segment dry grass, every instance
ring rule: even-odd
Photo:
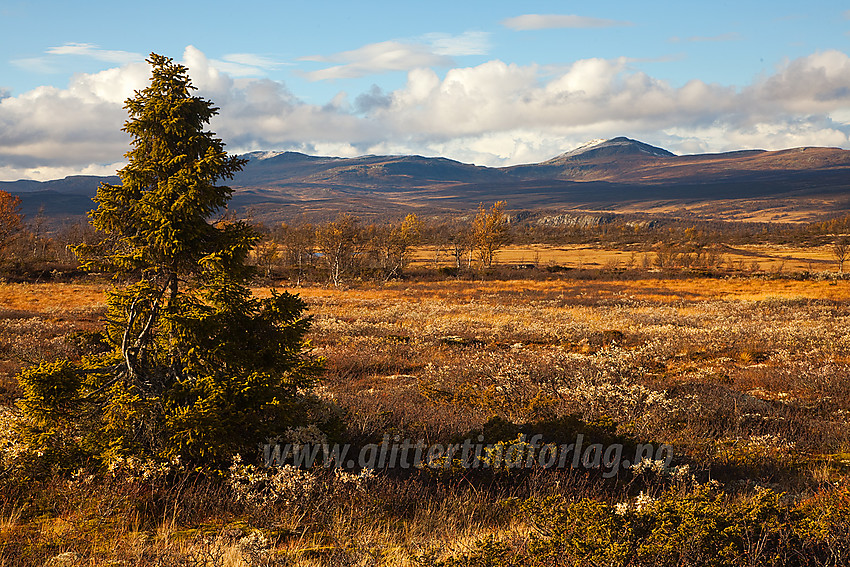
[[[573,269],[636,268],[646,265],[652,266],[656,256],[654,251],[622,250],[580,244],[559,246],[540,244],[517,246],[507,246],[496,252],[496,263],[508,265],[532,263],[541,266],[562,266]],[[835,271],[837,267],[830,246],[810,247],[800,247],[776,245],[743,245],[734,247],[724,246],[717,251],[717,259],[723,268],[749,272],[786,273],[824,271]],[[413,266],[435,267],[436,249],[432,246],[418,247],[413,256]],[[453,266],[454,258],[446,251],[440,251],[438,266]]]
[[[316,286],[289,289],[306,299],[315,322],[311,337],[316,353],[327,358],[327,374],[316,394],[338,407],[344,417],[344,438],[356,444],[378,441],[387,433],[442,443],[481,427],[494,414],[518,423],[577,413],[587,421],[615,419],[618,435],[673,444],[699,480],[719,479],[734,491],[769,485],[801,500],[849,477],[845,459],[850,447],[850,281],[747,278],[679,278],[647,275],[634,279],[581,279],[553,276],[546,280],[394,282],[337,289]],[[87,485],[58,480],[41,488],[41,502],[50,502],[50,510],[17,504],[10,498],[0,513],[0,537],[41,561],[68,550],[81,554],[81,565],[110,560],[129,565],[157,564],[153,560],[194,565],[416,565],[415,557],[442,557],[471,550],[482,537],[494,534],[502,541],[523,541],[531,527],[509,505],[518,498],[559,494],[569,498],[593,496],[613,502],[650,485],[605,483],[583,472],[565,471],[506,480],[469,477],[434,478],[422,473],[382,476],[362,491],[324,492],[306,502],[253,507],[235,504],[227,491],[212,484],[174,488],[167,485],[128,489],[126,481]],[[5,345],[20,344],[30,358],[64,356],[62,335],[71,329],[92,327],[104,301],[102,285],[0,285],[0,301],[6,310],[0,333]]]
[[[71,331],[97,329],[100,325],[100,319],[105,309],[105,286],[101,284],[62,284],[56,283],[34,284],[5,284],[0,284],[0,402],[9,400],[20,394],[14,376],[24,367],[45,360],[79,357],[79,353],[64,339]]]
[[[23,284],[0,284],[0,310],[16,310],[48,314],[49,313],[67,312],[71,314],[84,310],[96,309],[103,306],[105,302],[105,293],[109,286],[102,284],[73,284],[55,283],[33,284],[21,283]]]
[[[557,298],[566,302],[581,303],[628,299],[666,303],[685,301],[728,300],[760,301],[773,298],[784,299],[845,301],[850,300],[850,280],[811,280],[767,279],[731,276],[724,278],[667,278],[660,276],[630,279],[606,279],[584,280],[556,276],[546,280],[523,279],[488,281],[389,282],[378,286],[363,285],[340,289],[323,286],[288,287],[284,284],[275,288],[298,294],[306,300],[318,304],[337,301],[367,305],[371,302],[425,302],[450,299],[462,302],[500,294],[507,298],[542,300]],[[13,311],[64,318],[82,318],[103,308],[108,287],[101,284],[51,284],[0,284],[0,313],[5,309],[5,317],[15,317]],[[258,287],[253,290],[259,297],[268,295],[270,287]]]
[[[353,287],[343,290],[325,287],[308,287],[286,288],[290,291],[318,304],[343,300],[352,305],[391,302],[420,303],[449,300],[460,304],[500,296],[500,301],[509,303],[558,300],[565,304],[591,304],[629,300],[666,303],[717,300],[761,301],[771,299],[821,300],[840,301],[850,300],[850,280],[808,280],[766,279],[743,277],[713,278],[682,278],[648,277],[632,279],[608,279],[580,280],[566,276],[540,280],[517,279],[513,280],[481,281],[391,282],[378,287]],[[256,288],[255,293],[262,295],[268,293],[268,288]]]

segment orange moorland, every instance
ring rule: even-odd
[[[399,281],[376,285],[362,284],[339,288],[317,285],[298,287],[287,286],[285,282],[274,288],[280,291],[285,290],[298,294],[308,301],[344,296],[354,299],[412,300],[447,299],[468,300],[484,294],[521,293],[559,297],[568,301],[572,298],[588,300],[592,298],[597,300],[636,299],[663,302],[698,301],[714,299],[756,301],[773,298],[786,299],[819,299],[840,301],[850,299],[850,280],[812,280],[768,279],[738,277],[720,278],[680,278],[644,277],[637,279],[575,279],[567,276],[541,280],[516,279],[510,280],[448,280],[424,282]],[[46,313],[61,311],[91,310],[104,306],[109,285],[100,283],[44,283],[40,284],[0,284],[0,309],[23,310]],[[258,287],[253,290],[259,297],[268,294],[270,287]]]

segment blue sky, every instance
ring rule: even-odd
[[[443,156],[484,165],[506,165],[547,159],[590,139],[627,135],[680,153],[819,145],[850,147],[850,5],[836,1],[672,3],[600,2],[285,2],[240,4],[220,2],[60,2],[3,0],[0,15],[0,179],[53,178],[76,173],[109,173],[121,165],[128,139],[119,131],[125,117],[121,102],[147,81],[145,57],[152,50],[186,64],[201,94],[222,107],[212,126],[233,151],[290,149],[317,154],[414,153]]]

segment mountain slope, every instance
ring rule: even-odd
[[[605,141],[595,141],[540,163],[500,168],[481,167],[444,158],[428,158],[420,156],[367,156],[348,158],[310,156],[294,152],[254,152],[245,156],[250,162],[229,184],[235,189],[231,207],[237,211],[251,210],[252,217],[272,223],[300,216],[328,219],[343,210],[367,216],[398,215],[413,210],[431,214],[472,209],[479,203],[505,199],[512,209],[546,208],[694,213],[714,218],[752,218],[761,210],[769,210],[772,219],[806,218],[825,213],[850,211],[850,151],[834,148],[800,148],[778,151],[751,150],[725,153],[680,156],[642,142],[621,137]],[[91,199],[101,178],[74,177],[42,183],[28,181],[0,183],[0,188],[20,195],[29,215],[43,203],[49,216],[74,216],[92,208]]]
[[[501,180],[504,176],[502,170],[466,164],[445,158],[427,158],[420,156],[366,156],[354,158],[338,158],[314,157],[292,152],[265,157],[250,153],[246,156],[250,161],[247,167],[234,178],[231,184],[236,187],[279,186],[295,183],[324,184],[357,187],[369,187],[376,190],[397,187],[421,187],[444,183],[484,182]]]

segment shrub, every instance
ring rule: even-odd
[[[742,565],[837,565],[846,560],[850,535],[847,530],[848,504],[847,491],[827,494],[798,506],[791,505],[785,495],[768,489],[757,489],[752,493],[736,496],[727,495],[708,484],[694,487],[686,491],[671,489],[654,498],[642,493],[636,500],[614,505],[591,499],[571,501],[558,497],[527,501],[521,509],[537,527],[537,534],[529,545],[528,565],[603,565],[732,567]]]

